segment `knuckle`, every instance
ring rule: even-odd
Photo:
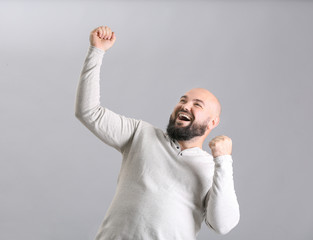
[[[215,145],[217,147],[219,147],[223,144],[221,142],[217,142]]]

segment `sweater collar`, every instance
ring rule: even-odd
[[[181,152],[187,153],[193,155],[200,155],[211,156],[208,152],[198,147],[192,147],[194,148],[189,148],[182,151]],[[170,138],[168,134],[166,133],[164,133],[164,136],[166,139],[170,144],[176,151],[180,151],[180,145],[177,140]]]

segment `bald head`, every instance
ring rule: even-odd
[[[167,128],[167,132],[171,138],[182,141],[192,141],[197,141],[201,147],[204,140],[213,128],[215,128],[219,123],[221,110],[221,106],[219,100],[209,91],[205,89],[201,88],[194,88],[185,93],[180,99],[176,105],[170,117],[169,124]]]
[[[216,96],[206,89],[202,88],[194,88],[186,92],[185,96],[189,96],[192,98],[198,99],[202,101],[203,101],[205,106],[208,110],[210,118],[220,117],[221,111],[221,105],[219,101]]]

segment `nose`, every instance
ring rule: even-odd
[[[182,104],[182,109],[185,111],[190,112],[191,108],[191,106],[192,106],[190,102],[185,102],[187,103]]]

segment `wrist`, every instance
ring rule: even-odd
[[[91,44],[90,46],[94,48],[98,49],[104,52],[107,50],[102,47],[97,45],[95,45]]]
[[[213,150],[212,155],[214,158],[221,156],[227,155],[231,155],[231,152],[224,152],[218,151],[214,152]]]

